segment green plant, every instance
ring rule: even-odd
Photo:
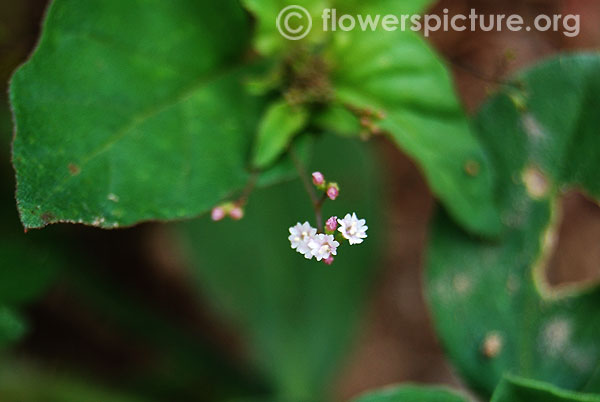
[[[217,310],[245,334],[252,351],[246,362],[258,379],[248,377],[226,364],[215,373],[197,361],[218,361],[186,334],[173,329],[168,319],[140,307],[131,296],[105,289],[103,282],[64,263],[69,280],[93,306],[159,350],[165,366],[143,373],[147,387],[132,381],[125,386],[147,396],[188,396],[197,371],[206,375],[211,397],[221,400],[252,395],[291,401],[325,400],[330,380],[348,347],[374,274],[372,259],[384,238],[380,191],[382,170],[365,140],[382,135],[415,160],[441,205],[431,226],[426,289],[437,330],[454,364],[476,392],[495,401],[595,401],[600,397],[576,392],[600,392],[600,355],[597,287],[557,292],[544,283],[544,264],[552,248],[561,194],[574,187],[596,200],[600,197],[598,127],[599,55],[562,56],[529,70],[501,86],[471,122],[464,112],[443,62],[418,34],[406,31],[326,32],[316,29],[299,42],[285,40],[272,23],[289,0],[193,1],[54,0],[49,8],[39,44],[31,58],[13,75],[9,93],[16,129],[12,155],[17,181],[17,203],[23,227],[31,229],[65,221],[107,228],[124,227],[151,220],[168,221],[195,217],[212,210],[213,220],[247,217],[241,222],[190,221],[172,226],[192,261],[194,284]],[[341,211],[357,211],[369,221],[369,237],[363,246],[317,256],[309,243],[303,254],[331,263],[336,254],[336,269],[326,270],[291,253],[285,237],[287,225],[315,213],[316,231],[336,242],[337,218],[329,228],[322,219]],[[24,329],[16,308],[41,292],[62,264],[36,251],[32,261],[21,261],[0,273],[0,347],[18,338]],[[428,2],[310,0],[303,5],[315,17],[328,6],[350,14],[420,13]],[[360,397],[357,402],[412,401],[463,401],[469,398],[446,389],[403,386]],[[0,251],[1,260],[18,261],[29,246],[3,242]],[[316,177],[312,186],[306,165],[336,179],[336,183]],[[300,176],[312,202],[301,192]],[[160,383],[171,374],[178,381]],[[342,232],[339,243],[350,239]]]
[[[248,18],[235,0],[217,4],[180,0],[171,4],[138,5],[117,1],[81,4],[63,0],[53,2],[48,12],[42,37],[33,57],[13,76],[10,92],[17,130],[14,148],[18,204],[24,226],[34,228],[61,221],[78,222],[109,228],[130,225],[144,220],[192,217],[206,211],[230,194],[245,186],[253,167],[263,172],[284,152],[292,138],[312,125],[321,131],[354,123],[359,118],[372,121],[370,132],[385,130],[401,148],[419,161],[432,186],[451,212],[468,228],[485,233],[497,232],[497,218],[492,205],[489,165],[454,95],[448,74],[437,57],[417,34],[410,32],[335,35],[331,38],[313,38],[302,44],[284,40],[278,32],[259,28],[271,25],[282,2],[247,2],[259,21],[258,49],[264,54],[262,58],[248,57],[250,30]],[[349,12],[386,11],[390,6],[384,0],[367,3],[335,4],[314,3],[318,6],[336,6]],[[423,1],[412,1],[393,9],[397,14],[421,10]],[[256,130],[260,133],[252,165],[247,160]],[[464,170],[467,163],[478,164],[477,172],[471,176]],[[443,140],[445,152],[435,152]],[[79,17],[94,14],[94,21]],[[158,158],[169,163],[154,164]],[[279,43],[269,48],[263,43]],[[447,132],[442,139],[436,133]]]

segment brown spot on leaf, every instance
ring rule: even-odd
[[[73,163],[69,163],[68,167],[69,171],[72,175],[77,175],[79,174],[81,170],[79,166]]]
[[[522,180],[525,185],[528,193],[532,198],[537,199],[542,198],[547,195],[550,185],[547,176],[538,168],[534,166],[528,166],[522,173]]]
[[[538,121],[532,114],[526,113],[522,119],[525,130],[528,135],[533,138],[540,138],[545,137],[544,130]]]
[[[572,329],[570,322],[563,318],[556,318],[546,323],[543,329],[543,336],[542,340],[546,351],[550,356],[558,356],[567,346],[571,337]]]
[[[465,163],[464,168],[465,172],[470,176],[477,176],[480,170],[480,164],[477,162],[473,160],[469,160]]]
[[[486,336],[483,343],[482,348],[482,352],[485,357],[490,358],[494,358],[499,355],[502,349],[503,344],[503,340],[498,332],[489,332]]]
[[[454,277],[453,281],[453,285],[456,292],[460,294],[464,294],[468,292],[470,290],[471,286],[471,282],[468,276],[460,274],[459,274]]]
[[[44,224],[48,224],[55,220],[55,216],[50,212],[44,212],[41,216],[41,218],[44,223]]]

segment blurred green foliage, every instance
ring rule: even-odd
[[[117,392],[110,391],[81,379],[68,376],[53,374],[25,364],[11,361],[10,368],[6,366],[0,369],[0,401],[5,402],[17,401],[22,402],[131,402],[150,402],[150,400],[136,397]]]
[[[249,20],[237,2],[156,1],[144,4],[94,0],[83,3],[67,0],[55,0],[49,9],[41,41],[32,58],[13,77],[10,93],[17,123],[14,164],[17,172],[19,209],[25,227],[40,227],[62,221],[83,223],[106,228],[124,226],[151,219],[167,220],[198,215],[241,188],[248,179],[248,166],[264,169],[273,164],[305,125],[324,123],[322,108],[345,108],[350,114],[334,114],[342,130],[355,124],[358,114],[366,136],[384,131],[421,166],[434,191],[455,218],[469,230],[490,235],[498,232],[499,219],[491,199],[492,183],[487,159],[470,129],[465,113],[457,100],[446,68],[422,38],[412,31],[339,32],[333,36],[315,29],[315,34],[298,43],[284,39],[273,25],[276,15],[289,1],[245,1],[259,23],[254,45],[267,58],[248,57]],[[400,3],[376,0],[338,4],[327,0],[303,4],[313,12],[334,6],[347,13],[401,13],[422,11],[426,1],[414,0]],[[237,66],[254,64],[251,74]],[[251,96],[245,84],[255,90]],[[264,103],[275,105],[265,110]]]
[[[466,398],[458,393],[446,388],[438,387],[429,387],[408,385],[396,386],[398,387],[391,386],[385,389],[367,394],[358,398],[353,402],[441,402],[467,402]]]
[[[507,375],[500,382],[496,388],[490,402],[595,402],[600,401],[600,395],[595,395],[565,391],[550,384]],[[405,386],[391,387],[368,394],[355,400],[356,402],[467,402],[473,399],[445,388],[404,385]]]
[[[506,376],[500,383],[496,389],[490,402],[596,402],[600,401],[600,395],[587,394],[565,391],[550,384],[511,376]]]
[[[253,161],[253,166],[260,169],[269,166],[274,162],[285,152],[295,136],[300,133],[306,124],[309,116],[306,110],[300,106],[296,107],[290,106],[287,102],[281,101],[269,106],[262,120],[257,132],[257,138],[254,146]]]
[[[600,158],[598,139],[600,100],[600,58],[596,53],[571,56],[562,56],[539,65],[520,75],[496,95],[482,108],[476,120],[481,138],[493,163],[497,180],[496,197],[501,208],[505,230],[502,238],[496,242],[478,239],[464,232],[443,213],[439,213],[433,224],[428,256],[427,291],[437,330],[451,358],[470,385],[485,395],[490,395],[503,374],[508,373],[549,382],[565,389],[600,392],[600,289],[596,286],[558,290],[549,288],[545,275],[546,264],[556,245],[556,234],[560,213],[560,197],[570,189],[582,190],[595,200],[600,199],[600,176],[597,169]]]
[[[356,325],[363,310],[377,267],[377,256],[383,242],[382,223],[381,171],[371,148],[354,140],[341,140],[327,136],[317,143],[313,166],[318,167],[329,180],[337,180],[341,185],[341,193],[335,203],[326,204],[325,216],[341,216],[354,211],[369,222],[369,239],[359,246],[341,245],[332,267],[305,259],[290,248],[287,229],[298,221],[314,223],[314,213],[300,183],[295,181],[256,192],[251,197],[245,219],[239,222],[227,221],[215,223],[198,220],[182,225],[182,232],[194,266],[198,286],[208,297],[214,307],[235,322],[247,341],[252,362],[274,387],[274,399],[284,401],[307,401],[328,400],[325,392],[329,391],[338,367],[354,337]],[[336,156],[332,159],[330,149],[336,149]]]
[[[500,226],[499,217],[492,199],[492,177],[488,159],[472,132],[462,107],[454,95],[454,89],[446,68],[419,35],[413,32],[374,32],[354,31],[336,33],[329,58],[336,68],[331,74],[337,101],[363,110],[374,111],[375,118],[365,114],[364,119],[372,120],[373,130],[387,133],[394,143],[418,163],[433,193],[437,195],[447,208],[452,217],[469,230],[490,235],[497,234]],[[468,165],[477,166],[473,171],[469,171]]]
[[[246,360],[239,362],[198,333],[193,333],[124,284],[106,278],[86,256],[66,249],[58,232],[24,236],[17,222],[11,179],[1,195],[0,266],[0,347],[6,348],[26,333],[27,321],[21,312],[56,280],[89,311],[150,351],[147,363],[110,384],[145,400],[268,400],[291,402],[325,401],[331,399],[331,386],[352,342],[374,278],[381,244],[385,244],[381,189],[383,172],[371,147],[357,140],[384,134],[418,163],[432,190],[445,207],[435,218],[429,251],[428,292],[436,326],[452,359],[472,387],[496,402],[545,401],[596,401],[599,397],[562,390],[600,391],[598,288],[557,292],[544,284],[544,263],[552,248],[560,194],[571,188],[583,189],[596,200],[600,197],[598,129],[599,55],[564,56],[523,73],[491,99],[471,125],[457,99],[446,67],[426,42],[414,32],[340,32],[332,36],[316,29],[300,43],[284,40],[273,24],[280,9],[293,3],[287,0],[168,1],[56,0],[50,5],[39,44],[31,59],[14,74],[10,91],[17,127],[13,158],[18,180],[17,205],[26,229],[58,222],[77,222],[107,228],[131,225],[143,221],[194,217],[238,194],[257,173],[259,190],[251,194],[244,221],[211,223],[204,218],[172,226],[187,250],[197,295],[239,333]],[[340,199],[326,205],[326,216],[356,212],[369,223],[369,239],[359,247],[344,246],[332,267],[305,260],[288,247],[287,227],[314,217],[298,180],[263,189],[295,175],[288,151],[291,146],[306,161],[314,142],[316,153],[311,166],[342,185]],[[3,354],[0,369],[0,401],[139,401],[104,389],[76,376],[28,366]],[[356,0],[346,1],[311,0],[303,4],[316,21],[324,8],[337,7],[340,13],[404,14],[422,11],[429,1]],[[365,395],[358,402],[462,401],[466,398],[446,389],[405,386]],[[0,105],[3,163],[7,164],[11,130],[9,110]],[[502,378],[507,373],[548,381],[543,383],[515,377]],[[251,11],[256,23],[253,43],[251,19],[242,6]],[[481,239],[478,235],[499,235],[499,239]]]

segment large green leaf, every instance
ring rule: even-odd
[[[359,142],[327,138],[317,144],[319,151],[313,167],[322,171],[328,179],[338,181],[342,189],[338,199],[325,205],[326,217],[356,211],[359,216],[366,218],[369,226],[368,237],[362,245],[341,247],[332,267],[306,258],[290,249],[288,228],[298,222],[315,221],[309,199],[298,180],[252,194],[243,220],[239,222],[228,221],[213,223],[204,220],[182,225],[182,233],[193,258],[197,282],[215,308],[236,323],[248,341],[254,364],[273,384],[276,400],[317,401],[332,381],[332,377],[353,336],[353,329],[360,314],[377,265],[377,252],[381,243],[381,198],[377,190],[381,173],[376,167],[371,150]]]
[[[14,148],[14,160],[18,186],[17,197],[22,220],[26,227],[40,227],[52,222],[69,221],[108,227],[124,226],[151,219],[170,219],[194,216],[205,211],[232,191],[243,186],[247,179],[246,159],[255,129],[260,102],[244,93],[243,72],[232,68],[246,49],[249,33],[247,17],[236,0],[211,1],[181,0],[168,1],[74,0],[55,0],[49,8],[40,42],[31,59],[14,74],[10,92],[17,132]]]
[[[469,400],[458,393],[446,388],[429,386],[401,385],[403,386],[391,387],[374,392],[366,394],[354,400],[354,402],[466,402]]]
[[[512,85],[506,86],[483,107],[477,118],[478,131],[491,159],[497,178],[496,197],[501,207],[505,233],[497,243],[478,240],[464,232],[443,213],[438,214],[433,225],[429,249],[427,283],[428,296],[437,330],[451,358],[469,383],[484,394],[490,394],[505,372],[548,382],[569,390],[600,391],[600,290],[596,285],[559,290],[549,288],[545,280],[545,265],[554,248],[560,215],[560,196],[569,189],[583,190],[594,199],[600,199],[600,174],[597,167],[600,156],[600,139],[597,134],[600,123],[600,57],[596,54],[560,57],[536,67],[517,78]]]
[[[420,165],[433,191],[441,200],[454,218],[470,230],[491,235],[499,231],[500,223],[492,198],[493,181],[488,159],[470,128],[463,109],[456,97],[448,72],[435,54],[419,36],[412,32],[353,31],[349,32],[338,32],[333,38],[333,49],[330,58],[334,64],[333,83],[338,100],[355,108],[377,112],[383,116],[382,120],[373,122],[379,129],[385,131],[397,145]]]
[[[508,376],[503,379],[494,392],[491,402],[600,402],[600,395],[585,394],[566,391],[546,383]]]

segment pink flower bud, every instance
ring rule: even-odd
[[[321,172],[315,171],[317,172],[313,172],[312,175],[313,182],[315,186],[320,186],[324,184],[325,180],[323,175]]]
[[[336,183],[331,183],[327,189],[327,196],[332,200],[334,200],[338,197],[339,193],[339,189]]]
[[[336,231],[338,225],[337,218],[336,216],[331,216],[326,222],[325,227],[326,231],[332,233]]]
[[[323,258],[323,262],[327,265],[331,265],[334,261],[334,257],[330,255],[330,256],[324,259]]]
[[[244,212],[242,208],[238,206],[235,206],[229,213],[230,217],[235,220],[240,220],[243,218],[244,214]]]
[[[211,212],[211,219],[214,221],[218,221],[222,220],[225,216],[226,215],[225,211],[222,207],[218,206],[218,207],[213,208]]]

